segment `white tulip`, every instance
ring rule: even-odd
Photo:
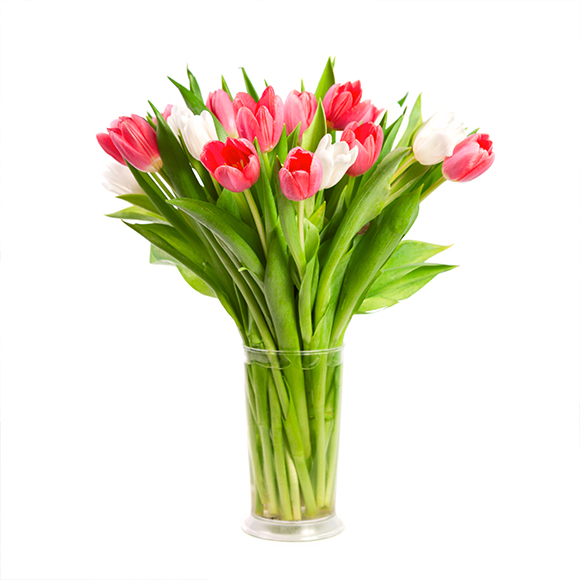
[[[330,134],[326,134],[321,140],[314,154],[321,160],[323,175],[320,187],[321,190],[334,186],[344,176],[346,172],[354,163],[358,154],[358,149],[356,146],[351,150],[346,142],[339,142],[332,144]]]
[[[465,139],[466,135],[463,122],[457,119],[455,113],[444,111],[439,111],[427,120],[417,132],[413,144],[413,151],[416,159],[420,164],[428,166],[442,162],[445,158],[451,156],[456,145]]]
[[[208,141],[218,140],[213,117],[209,111],[204,111],[199,115],[195,115],[187,108],[179,105],[175,105],[172,110],[171,114],[166,121],[176,136],[181,135],[189,153],[196,159],[200,160],[201,153],[204,146]]]
[[[108,163],[103,175],[106,181],[101,184],[110,191],[118,195],[124,195],[134,193],[144,194],[144,192],[135,179],[128,167],[117,162]]]

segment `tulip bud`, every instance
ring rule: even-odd
[[[129,117],[124,116],[113,121],[107,130],[108,134],[98,134],[97,139],[102,148],[110,155],[121,163],[125,163],[125,159],[132,165],[141,171],[148,172],[155,172],[160,170],[163,164],[159,154],[156,132],[146,120],[136,114]]]
[[[466,182],[474,179],[486,171],[493,163],[495,156],[493,149],[493,144],[488,134],[474,134],[469,136],[457,145],[455,147],[452,155],[444,160],[442,167],[442,172],[445,179],[458,182]]]
[[[257,104],[248,93],[238,93],[234,99],[233,106],[236,117],[236,126],[240,136],[252,142],[257,138],[261,151],[266,152],[272,150],[280,139],[284,123],[284,106],[280,97],[276,95],[272,87],[268,85]]]
[[[300,122],[299,139],[301,139],[304,132],[311,124],[315,115],[317,108],[317,100],[314,94],[306,91],[300,92],[292,90],[287,97],[284,107],[284,116],[287,134],[290,134]]]
[[[311,152],[305,150],[300,147],[295,147],[289,152],[284,164],[279,173],[280,185],[283,194],[289,199],[295,201],[301,201],[313,196],[320,190],[320,186],[322,179],[322,168],[321,161]]]
[[[242,192],[255,184],[259,177],[260,171],[260,162],[255,148],[247,139],[233,139],[228,137],[225,143],[216,140],[206,143],[201,154],[201,161],[215,179],[224,187],[233,192]]]
[[[169,126],[175,134],[177,136],[181,135],[188,151],[195,159],[199,160],[203,149],[204,145],[210,141],[218,140],[214,122],[212,115],[208,111],[204,111],[199,115],[194,115],[188,108],[177,105],[173,107],[172,112],[167,121]]]
[[[358,152],[358,146],[350,150],[347,143],[343,141],[333,144],[331,135],[327,134],[320,141],[315,153],[322,165],[322,181],[319,189],[325,189],[336,185],[356,160]]]
[[[346,142],[351,150],[356,147],[358,150],[358,154],[354,163],[345,173],[350,176],[356,176],[361,175],[371,168],[379,156],[382,147],[384,136],[382,128],[369,121],[357,127],[357,122],[353,122],[346,127],[341,137],[341,141]]]
[[[344,130],[347,125],[353,122],[360,123],[372,121],[376,120],[381,111],[372,105],[370,100],[361,102],[362,92],[360,81],[355,81],[354,83],[348,82],[344,84],[335,84],[330,87],[323,100],[323,104],[328,128],[336,130]]]
[[[144,192],[127,166],[112,162],[108,163],[103,175],[106,181],[101,184],[110,191],[118,195],[135,194],[133,193],[143,194]]]
[[[413,143],[413,152],[417,161],[421,164],[426,166],[438,164],[453,153],[454,147],[465,138],[465,131],[462,123],[452,112],[440,111],[434,115],[420,127],[415,136]]]
[[[206,102],[206,105],[211,112],[217,117],[229,137],[236,138],[238,137],[238,133],[236,127],[234,110],[232,101],[227,92],[221,89],[219,89],[213,92],[210,92]]]

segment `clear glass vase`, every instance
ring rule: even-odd
[[[283,541],[305,541],[322,539],[336,535],[344,529],[344,525],[335,513],[336,478],[340,424],[340,407],[342,384],[342,363],[343,347],[314,351],[269,351],[245,347],[246,361],[246,391],[251,488],[251,513],[242,526],[246,533],[260,538]]]

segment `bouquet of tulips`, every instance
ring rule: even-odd
[[[151,242],[151,262],[173,263],[191,287],[204,295],[217,298],[234,321],[247,348],[262,352],[272,364],[266,376],[258,370],[250,371],[248,395],[252,472],[256,490],[255,513],[285,520],[316,518],[332,509],[336,459],[334,440],[338,382],[325,365],[307,369],[301,362],[280,366],[278,353],[325,352],[340,347],[352,316],[389,307],[413,294],[440,273],[455,267],[425,262],[446,247],[403,239],[417,217],[420,203],[446,181],[468,181],[482,174],[493,162],[492,142],[487,134],[467,133],[455,114],[440,111],[423,123],[420,96],[406,115],[405,98],[399,100],[400,114],[393,119],[362,96],[361,82],[336,83],[332,59],[328,60],[315,92],[292,90],[284,102],[268,84],[260,96],[242,68],[246,91],[233,96],[222,76],[222,88],[210,93],[204,101],[198,82],[188,69],[189,88],[174,81],[185,105],[168,105],[162,113],[152,106],[153,115],[119,117],[98,139],[101,147],[118,162],[108,170],[106,187],[132,206],[112,214]]]

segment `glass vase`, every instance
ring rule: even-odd
[[[335,513],[336,478],[340,424],[340,406],[342,386],[342,365],[343,347],[313,351],[270,351],[245,347],[246,392],[251,489],[251,513],[241,526],[246,533],[264,539],[284,541],[308,541],[331,537],[344,530],[344,525]]]

